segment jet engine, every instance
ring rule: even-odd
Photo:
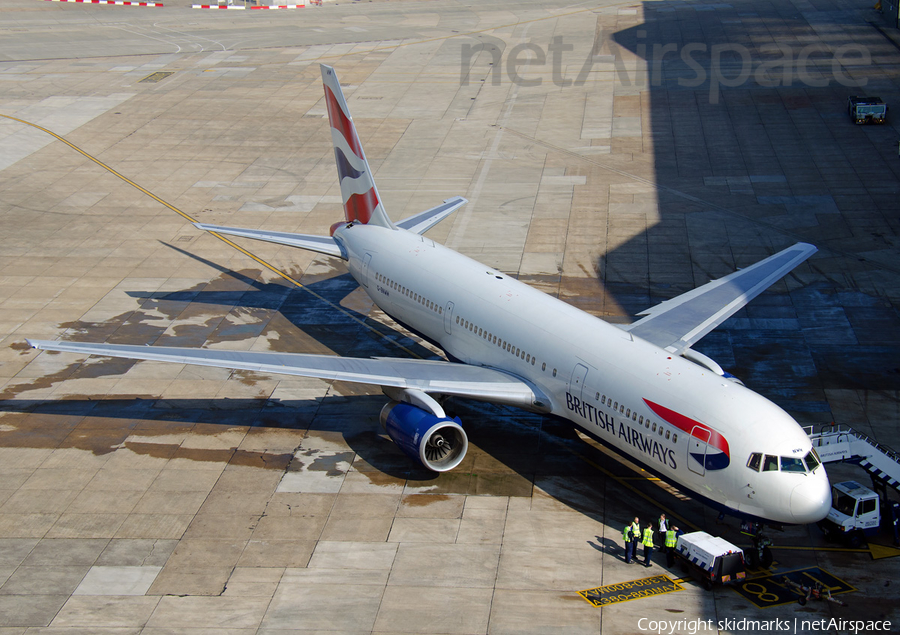
[[[403,452],[429,469],[438,472],[447,471],[457,466],[464,458],[468,445],[467,437],[463,429],[459,418],[439,417],[432,413],[411,404],[392,400],[383,407],[380,416],[380,420],[387,433]]]

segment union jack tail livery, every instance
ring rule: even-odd
[[[395,227],[384,210],[367,161],[338,80],[333,68],[323,64],[321,70],[339,180],[346,220],[352,222],[377,225],[390,228]]]

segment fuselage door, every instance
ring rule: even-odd
[[[580,363],[574,367],[567,389],[569,393],[583,401],[582,394],[585,380],[588,370],[586,366]]]
[[[451,327],[453,316],[454,302],[447,302],[444,312],[444,328],[447,334],[451,334]]]
[[[363,260],[362,271],[362,278],[361,283],[367,288],[369,287],[368,278],[369,272],[369,268],[372,258],[372,253],[366,253]]]
[[[702,476],[705,476],[706,466],[706,455],[711,434],[708,429],[698,426],[693,426],[688,445],[688,453],[687,462],[690,470]]]

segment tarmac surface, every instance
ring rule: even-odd
[[[680,591],[597,608],[577,594],[581,590],[664,574],[679,579],[658,553],[648,568],[623,563],[621,532],[627,518],[655,519],[664,511],[685,529],[700,528],[745,546],[737,524],[620,461],[561,422],[509,408],[462,401],[450,404],[466,425],[471,450],[460,468],[438,476],[415,470],[380,430],[378,413],[386,398],[373,386],[33,351],[26,338],[385,356],[435,357],[435,351],[376,310],[337,261],[298,250],[237,240],[244,252],[194,228],[188,220],[323,235],[342,214],[318,63],[336,67],[388,212],[397,220],[461,194],[471,202],[428,233],[430,237],[612,322],[629,322],[637,312],[803,240],[817,245],[818,253],[696,346],[805,425],[846,424],[888,445],[900,446],[900,165],[897,124],[855,127],[845,114],[848,94],[873,94],[900,105],[900,35],[862,0],[578,3],[533,0],[342,2],[281,11],[206,11],[169,1],[159,8],[5,0],[0,9],[0,580],[0,635],[27,633],[638,633],[660,619],[687,634],[690,620],[758,620],[720,632],[770,632],[776,618],[796,632],[826,632],[802,620],[887,620],[900,626],[898,550],[842,550],[813,526],[776,530],[774,574],[816,566],[856,591],[840,596],[850,606],[787,603],[765,609],[765,588],[707,590],[687,579]],[[828,465],[831,479],[869,481],[858,466]],[[887,532],[872,543],[891,545]]]

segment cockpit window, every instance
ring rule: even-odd
[[[765,454],[763,467],[763,471],[778,471],[778,456],[766,455]]]
[[[817,468],[820,463],[813,448],[806,456],[804,459],[806,463],[808,469],[811,473]]]
[[[833,489],[834,508],[846,515],[850,516],[854,515],[856,500],[852,497],[846,494],[837,491]]]
[[[758,473],[760,466],[762,458],[762,453],[752,453],[748,461],[747,466]]]
[[[792,457],[781,457],[781,471],[788,472],[794,472],[805,473],[805,467],[801,459]]]

